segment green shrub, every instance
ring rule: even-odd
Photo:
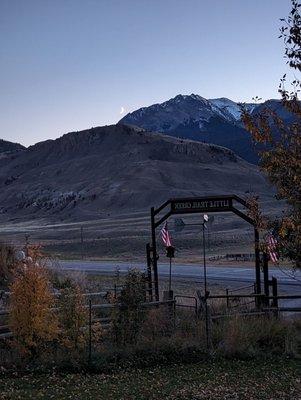
[[[70,353],[82,349],[85,345],[84,329],[88,323],[88,316],[86,307],[84,297],[80,289],[77,285],[73,284],[73,286],[61,290],[58,302],[58,311],[60,334],[60,342]]]
[[[13,246],[2,243],[0,243],[0,290],[3,289],[7,289],[9,284],[11,283],[13,276],[14,273],[18,265],[18,261],[16,260],[15,253],[15,249]]]
[[[145,310],[140,306],[145,300],[145,294],[146,296],[145,285],[146,282],[144,274],[134,269],[130,269],[126,277],[123,288],[118,296],[113,300],[117,305],[114,309],[111,315],[112,320],[111,329],[112,338],[115,343],[119,345],[123,345],[136,343],[145,318]]]
[[[140,341],[144,343],[148,341],[153,342],[160,338],[170,336],[173,330],[173,320],[169,308],[165,306],[164,307],[160,306],[162,307],[151,309],[145,314],[145,318],[142,325],[140,335]]]

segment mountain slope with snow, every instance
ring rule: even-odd
[[[241,109],[239,104],[229,99],[225,98],[218,98],[214,99],[209,99],[209,101],[213,107],[214,111],[223,116],[227,116],[228,115],[230,121],[233,121],[233,119],[236,121],[240,121],[241,117]],[[251,112],[256,108],[257,104],[253,103],[248,103],[250,104],[245,104],[245,107]]]
[[[126,122],[134,125],[143,121],[143,127],[153,131],[165,132],[172,131],[179,125],[184,124],[192,120],[200,122],[200,126],[204,122],[209,122],[211,118],[218,116],[226,121],[235,124],[240,121],[240,109],[238,104],[230,100],[225,98],[208,100],[198,95],[193,94],[189,95],[180,95],[160,104],[155,104],[148,107],[144,107],[126,115],[120,122]]]
[[[250,162],[256,163],[258,158],[253,148],[249,134],[243,129],[240,119],[240,109],[239,104],[225,98],[214,99],[208,100],[198,95],[192,94],[190,95],[179,95],[163,103],[141,108],[133,112],[128,114],[120,120],[120,123],[138,126],[147,130],[164,133],[173,136],[211,143],[227,147],[229,148],[245,159]],[[247,105],[251,110],[255,108],[254,104]]]
[[[141,108],[123,117],[118,123],[133,125],[140,127],[149,131],[153,131],[167,134],[171,136],[186,138],[227,147],[246,160],[256,164],[258,161],[258,156],[251,139],[250,135],[244,128],[241,121],[241,113],[239,104],[227,98],[206,99],[198,95],[192,94],[190,95],[179,95],[163,103]],[[276,111],[279,116],[283,118],[285,122],[291,122],[292,117],[282,106],[280,101],[274,100],[268,100],[266,103],[260,104],[249,103],[244,105],[253,115],[263,108],[267,106]]]

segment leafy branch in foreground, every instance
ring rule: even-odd
[[[285,215],[270,222],[270,226],[277,233],[281,255],[292,260],[296,267],[301,268],[301,134],[301,107],[298,95],[301,85],[300,80],[295,77],[292,83],[292,91],[286,90],[286,74],[280,80],[279,90],[282,105],[290,117],[290,123],[286,123],[277,112],[268,107],[263,108],[258,114],[252,115],[242,104],[242,120],[246,128],[250,133],[260,156],[260,167],[277,190],[276,198],[286,201],[289,206],[289,210]],[[282,19],[284,25],[280,30],[280,37],[284,39],[285,49],[285,55],[288,65],[297,72],[301,70],[301,18],[299,10],[301,5],[297,0],[292,0],[292,9],[287,19]]]

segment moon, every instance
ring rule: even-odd
[[[121,105],[120,114],[124,114],[125,110],[126,109],[122,106]]]

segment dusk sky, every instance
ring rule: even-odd
[[[207,98],[226,97],[236,101],[250,101],[255,94],[263,98],[278,98],[277,88],[280,78],[286,70],[282,40],[278,38],[279,18],[287,16],[290,10],[290,0],[74,0],[0,0],[0,138],[28,145],[76,130],[115,123],[126,113],[141,107],[164,101],[178,94],[188,94],[195,93]]]

